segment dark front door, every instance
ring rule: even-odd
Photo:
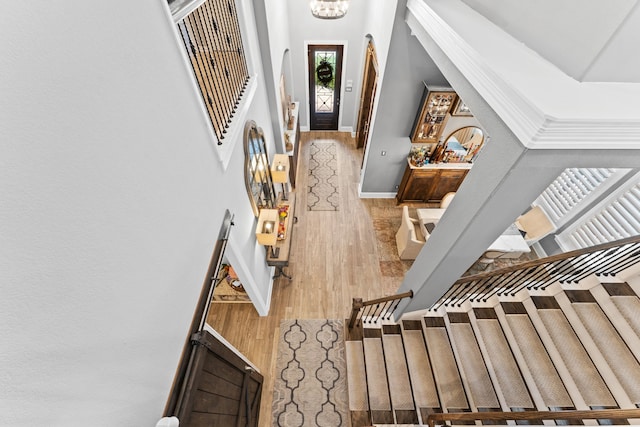
[[[215,426],[244,427],[257,427],[263,379],[261,375],[251,368],[246,362],[209,332],[205,330],[192,335],[191,341],[195,348],[192,353],[186,378],[176,412],[181,427],[206,427]]]
[[[308,50],[309,78],[310,130],[338,130],[338,122],[340,102],[343,45],[309,45]]]

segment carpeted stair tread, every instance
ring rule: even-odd
[[[388,374],[389,390],[393,410],[413,410],[415,409],[405,357],[404,348],[401,335],[397,334],[383,334],[382,338],[385,356],[386,369]]]
[[[425,327],[424,332],[428,350],[431,361],[436,377],[436,381],[439,385],[442,405],[450,411],[468,409],[469,407],[451,346],[446,331],[444,327]]]
[[[622,339],[606,317],[604,313],[596,303],[573,303],[572,306],[585,327],[595,342],[598,348],[605,358],[631,400],[635,404],[640,404],[640,366]]]
[[[405,330],[403,333],[406,356],[416,405],[420,408],[439,408],[440,404],[438,398],[437,392],[432,373],[431,367],[424,342],[423,334],[421,330]]]
[[[450,327],[452,340],[457,348],[461,365],[468,385],[471,399],[477,408],[499,408],[500,406],[476,339],[470,323],[452,323]]]
[[[371,411],[391,411],[391,403],[389,395],[389,390],[385,368],[384,356],[381,338],[363,338],[363,345],[365,360],[367,384],[370,407]]]
[[[617,404],[601,376],[565,316],[560,309],[537,310],[539,315],[579,390],[586,404],[591,407],[601,406],[606,407],[615,407]]]
[[[494,369],[498,384],[508,407],[511,408],[533,408],[534,406],[527,388],[498,320],[496,319],[477,319],[477,323],[479,331],[488,353],[488,357]]]
[[[611,296],[611,300],[623,317],[631,327],[636,334],[636,335],[640,337],[640,299],[635,296]]]
[[[575,407],[555,368],[546,350],[529,318],[527,314],[507,314],[507,320],[531,374],[546,406],[551,407]]]
[[[347,376],[349,400],[349,409],[352,411],[368,411],[369,409],[365,367],[363,346],[362,341],[346,341]]]

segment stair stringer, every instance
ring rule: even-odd
[[[549,409],[546,405],[531,373],[528,367],[507,320],[504,311],[500,305],[496,305],[495,309],[498,320],[516,361],[519,367],[532,399],[537,411],[548,411]],[[556,425],[553,423],[548,421],[544,421],[545,425]]]
[[[602,354],[593,340],[590,334],[584,326],[581,320],[571,305],[571,303],[565,293],[561,292],[556,295],[555,298],[568,321],[570,323],[579,339],[587,351],[597,369],[607,385],[611,393],[621,409],[636,409],[636,407],[632,402],[606,359]]]
[[[490,377],[496,394],[502,410],[509,413],[511,410],[507,403],[495,372],[496,370],[492,363],[488,353],[487,348],[477,323],[477,319],[472,309],[468,314],[471,322],[471,326],[476,337],[477,342],[481,352]]]

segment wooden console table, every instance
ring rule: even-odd
[[[279,249],[277,257],[274,257],[271,250],[268,250],[266,259],[267,265],[276,267],[276,273],[273,278],[284,276],[290,280],[293,278],[286,274],[284,270],[289,264],[292,238],[294,226],[297,221],[297,217],[295,215],[295,192],[290,192],[288,195],[288,200],[279,200],[278,205],[288,204],[289,206],[287,221],[285,223],[285,236],[283,240],[278,240],[274,247],[275,251]]]

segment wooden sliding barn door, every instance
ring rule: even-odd
[[[376,56],[373,44],[369,42],[367,48],[365,64],[362,84],[362,88],[356,133],[356,148],[364,148],[363,152],[365,151],[368,138],[377,85],[378,72],[378,68]]]
[[[260,406],[263,377],[246,363],[246,362],[208,331],[204,330],[193,335],[191,341],[194,348],[191,357],[185,383],[176,413],[182,427],[207,427],[218,426],[241,427],[257,427]]]
[[[233,216],[227,209],[213,252],[193,318],[186,339],[175,377],[163,415],[165,417],[177,416],[181,427],[211,427],[215,426],[236,427],[257,427],[262,389],[263,377],[251,367],[249,363],[225,342],[215,336],[216,332],[207,325],[206,321],[215,285],[215,279],[218,275],[233,222]]]

